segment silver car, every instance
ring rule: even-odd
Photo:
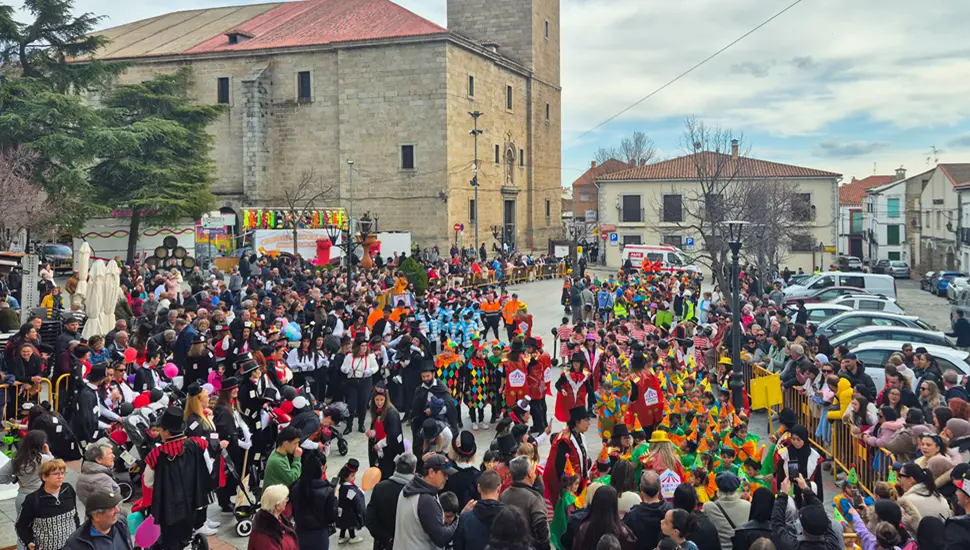
[[[905,261],[890,261],[888,266],[885,270],[885,274],[889,275],[895,278],[910,278],[910,267]]]
[[[957,303],[961,298],[970,288],[970,278],[964,277],[956,277],[950,281],[950,282],[947,286],[947,298],[950,303]]]

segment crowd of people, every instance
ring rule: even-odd
[[[418,254],[431,284],[422,295],[400,269],[404,256],[382,260],[372,270],[323,270],[281,257],[246,258],[229,274],[136,267],[123,270],[117,325],[105,336],[80,337],[81,318],[69,315],[56,342],[43,342],[35,322],[22,326],[6,349],[4,368],[28,397],[44,376],[71,373],[71,388],[54,409],[47,403],[26,409],[16,458],[0,470],[0,478],[19,482],[17,536],[25,548],[131,548],[128,522],[151,520],[161,528],[156,548],[186,548],[194,536],[215,534],[219,526],[206,512],[215,503],[228,520],[253,522],[249,548],[327,549],[334,533],[339,544],[358,544],[369,531],[376,549],[586,550],[591,548],[716,550],[843,548],[843,532],[854,531],[863,550],[964,548],[970,538],[970,482],[964,483],[970,451],[970,396],[965,385],[922,350],[904,343],[886,366],[886,388],[877,388],[856,356],[816,335],[803,306],[786,312],[781,280],[768,286],[753,273],[741,277],[741,365],[732,363],[730,301],[716,289],[705,293],[698,275],[689,272],[627,270],[601,278],[577,268],[562,281],[562,323],[542,335],[526,305],[500,283],[513,266],[543,265],[545,258],[482,258],[454,249],[450,260]],[[849,423],[860,443],[889,449],[899,462],[867,502],[853,472],[839,477],[838,508],[824,507],[823,472],[828,458],[812,442],[825,442],[833,422]],[[805,394],[819,426],[812,434],[789,407],[777,414],[778,430],[762,441],[748,425],[752,415],[745,382],[756,367],[780,374],[782,385]],[[136,493],[129,518],[119,514],[123,479],[137,470]],[[116,436],[141,411],[152,411],[137,443]],[[487,272],[496,285],[470,289],[454,284],[468,274]],[[346,457],[347,436],[366,439],[367,456]],[[74,488],[64,482],[64,471],[80,460],[81,477]],[[121,455],[137,454],[136,468],[120,467]],[[83,503],[88,522],[80,526],[75,502]],[[340,456],[336,475],[328,475],[328,462]],[[602,444],[600,453],[590,454],[591,440]]]

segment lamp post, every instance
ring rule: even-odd
[[[727,233],[727,239],[732,255],[731,273],[730,278],[732,295],[731,300],[732,322],[731,344],[732,352],[732,363],[735,369],[743,368],[740,356],[741,336],[740,295],[739,264],[739,255],[742,244],[743,231],[749,222],[733,220],[720,223]]]
[[[478,111],[468,112],[474,122],[474,128],[470,132],[474,139],[474,158],[473,177],[471,184],[474,189],[474,220],[475,254],[478,255],[479,241],[479,235],[478,231],[479,225],[479,193],[478,170],[479,166],[478,151],[478,136],[484,132],[478,129],[477,124],[478,118],[484,114]]]
[[[347,265],[348,303],[352,308],[353,294],[352,282],[353,278],[352,270],[353,266],[352,262],[353,246],[353,203],[354,199],[353,192],[353,174],[354,160],[348,158],[349,188],[348,215],[347,244]]]
[[[337,241],[342,233],[342,229],[340,225],[335,223],[325,225],[325,230],[327,235],[330,240],[333,249],[338,249]],[[339,262],[337,265],[339,269]]]

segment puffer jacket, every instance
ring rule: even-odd
[[[937,517],[945,521],[951,516],[951,510],[946,500],[941,496],[937,494],[926,495],[926,488],[921,484],[917,484],[912,487],[901,496],[899,500],[913,504],[922,517]]]
[[[911,426],[904,426],[895,432],[889,441],[882,445],[884,449],[892,454],[900,461],[911,461],[917,452],[916,436]]]
[[[82,464],[81,473],[76,483],[76,490],[78,499],[82,504],[86,506],[87,500],[90,495],[100,490],[116,493],[120,493],[120,486],[114,478],[110,469],[96,462],[87,461]]]
[[[827,418],[830,420],[841,420],[844,414],[852,400],[853,392],[852,384],[847,378],[840,378],[836,392],[836,396],[839,408],[838,410],[832,410],[827,413]]]

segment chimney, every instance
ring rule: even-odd
[[[739,142],[736,138],[731,140],[732,159],[737,160],[739,157]]]
[[[641,159],[639,163],[640,168],[641,167],[645,167],[647,163],[647,160],[645,159]]]
[[[592,162],[591,160],[591,169],[595,169],[597,167],[597,163],[594,159]]]
[[[900,181],[905,179],[906,177],[906,169],[901,166],[895,170],[895,180],[893,181]]]

